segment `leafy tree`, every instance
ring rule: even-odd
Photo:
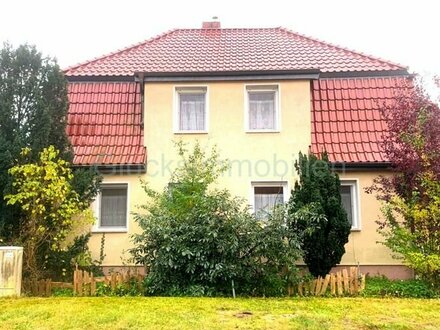
[[[270,217],[266,223],[262,223],[249,213],[242,199],[231,196],[227,190],[212,189],[211,186],[226,169],[225,163],[219,162],[219,156],[215,148],[209,156],[196,144],[191,153],[186,150],[183,144],[178,143],[178,152],[183,164],[172,174],[171,183],[161,194],[144,186],[150,201],[143,207],[146,214],[135,214],[135,220],[143,231],[133,236],[134,248],[130,251],[137,264],[145,265],[148,269],[148,289],[151,294],[189,295],[227,294],[231,292],[231,286],[233,280],[238,293],[255,294],[281,294],[286,288],[286,269],[294,271],[294,262],[300,253],[293,237],[287,240],[288,232],[285,225],[285,216],[282,210]]]
[[[28,148],[29,152],[26,157],[29,163],[35,163],[39,161],[39,154],[43,149],[52,145],[60,152],[59,157],[67,162],[72,163],[73,152],[66,133],[66,126],[68,106],[67,91],[67,82],[55,60],[43,56],[33,46],[23,45],[15,49],[10,44],[5,44],[0,51],[0,244],[17,244],[21,243],[20,230],[26,215],[18,205],[7,204],[3,196],[13,193],[12,186],[12,177],[9,170],[16,165],[23,148]],[[84,205],[89,204],[97,194],[101,178],[96,169],[92,168],[85,169],[74,169],[70,184],[77,193]],[[58,251],[53,252],[48,244],[44,250],[43,246],[37,251],[42,254],[37,257],[44,261],[46,256],[56,259],[64,254],[56,255]],[[83,248],[87,246],[85,240],[79,240],[85,244]],[[64,261],[68,264],[69,260]]]
[[[308,156],[300,153],[299,158],[295,165],[299,178],[294,187],[288,204],[291,230],[299,234],[304,256],[304,260],[313,276],[325,276],[333,266],[339,263],[345,251],[344,245],[348,242],[351,226],[348,220],[347,215],[341,203],[340,188],[340,181],[338,175],[332,172],[328,158],[325,153],[321,155],[321,160],[312,154]]]
[[[436,180],[440,180],[440,111],[438,105],[430,100],[428,96],[422,88],[417,86],[412,89],[402,86],[392,102],[383,105],[381,110],[388,127],[388,132],[381,145],[386,157],[393,165],[393,176],[379,176],[375,181],[375,185],[371,188],[380,193],[379,198],[385,200],[392,194],[396,194],[404,199],[410,199],[414,190],[424,190],[420,176],[420,173],[432,172]]]
[[[385,238],[384,244],[397,253],[396,257],[403,258],[404,263],[415,270],[418,274],[440,289],[440,215],[439,211],[440,203],[440,111],[439,105],[432,101],[419,85],[409,90],[404,85],[391,104],[384,105],[381,109],[389,128],[388,136],[383,140],[383,149],[387,157],[393,164],[391,176],[380,176],[376,179],[373,186],[369,188],[367,192],[376,192],[379,200],[383,201],[383,219],[378,221],[379,231]]]
[[[68,109],[67,82],[55,60],[42,56],[34,46],[22,45],[15,49],[6,43],[0,51],[0,236],[7,244],[13,244],[19,234],[20,209],[6,204],[3,196],[11,191],[11,178],[8,170],[15,165],[23,148],[29,148],[31,153],[27,156],[30,161],[37,161],[40,153],[43,149],[52,145],[60,152],[60,157],[71,164],[73,157],[73,152],[66,133],[67,113]],[[96,170],[92,169],[78,169],[74,171],[73,185],[83,201],[91,201],[96,195],[99,188],[100,177]]]
[[[20,235],[19,240],[24,249],[24,274],[33,278],[40,278],[42,274],[42,268],[38,258],[40,249],[49,244],[50,250],[55,251],[61,250],[61,245],[75,227],[82,222],[92,224],[94,220],[92,213],[80,199],[79,195],[72,189],[71,182],[73,175],[68,163],[59,157],[59,152],[52,146],[40,152],[40,158],[37,163],[27,162],[21,165],[17,165],[10,169],[9,173],[13,179],[12,185],[14,192],[5,196],[8,205],[17,205],[24,215],[19,224]],[[30,155],[30,149],[23,149],[22,154],[23,158]]]

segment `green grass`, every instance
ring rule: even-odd
[[[54,298],[34,298],[0,299],[0,329],[174,329],[440,329],[440,300],[356,298],[324,298],[254,299],[202,298],[161,298],[157,297],[121,298],[114,297],[98,298],[74,298],[56,297]]]

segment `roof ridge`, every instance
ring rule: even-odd
[[[98,56],[90,60],[89,60],[72,65],[63,69],[63,72],[65,72],[76,69],[82,66],[90,64],[101,60],[107,58],[114,56],[114,55],[123,53],[151,42],[164,37],[168,35],[181,29],[178,28],[174,28],[149,38],[137,43],[132,44],[128,46],[100,56]]]
[[[402,69],[408,70],[408,66],[406,66],[400,63],[395,62],[378,57],[359,51],[355,50],[336,44],[329,42],[304,34],[294,31],[284,27],[280,26],[278,29],[298,36],[312,41],[317,42],[323,45],[342,50],[353,54],[358,55],[377,61],[379,61],[385,64],[391,65],[398,66]]]

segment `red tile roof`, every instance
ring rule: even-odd
[[[176,29],[120,51],[68,68],[65,72],[67,76],[132,76],[136,72],[164,73],[175,72],[213,72],[293,70],[319,69],[323,72],[376,71],[402,70],[407,69],[399,65],[314,39],[282,28],[236,29]]]
[[[369,78],[323,79],[312,81],[312,152],[317,153],[327,151],[332,162],[387,162],[386,155],[381,151],[380,143],[386,135],[387,127],[379,109],[384,104],[390,104],[395,94],[407,86],[408,78],[402,77],[367,77]]]
[[[146,160],[146,152],[143,141],[142,115],[139,86],[135,82],[129,83],[111,82],[99,83],[71,82],[68,86],[68,93],[70,105],[68,117],[67,133],[70,137],[74,150],[74,158],[73,163],[77,165],[144,165]]]

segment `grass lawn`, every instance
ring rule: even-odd
[[[81,298],[40,298],[0,299],[0,329],[213,329],[383,329],[440,329],[440,300],[394,299],[346,298],[244,299],[208,298],[156,298],[152,297],[126,298],[101,297]]]

